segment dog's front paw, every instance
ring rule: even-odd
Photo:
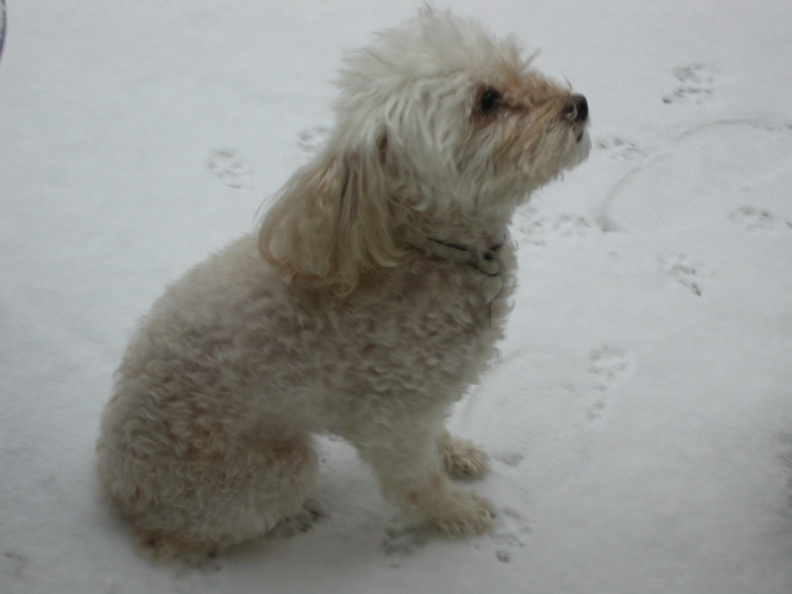
[[[494,505],[488,500],[471,493],[456,490],[449,498],[445,509],[429,521],[429,526],[438,533],[451,538],[465,538],[481,534],[489,530],[494,523],[496,516]]]
[[[457,480],[474,480],[482,477],[488,472],[488,455],[470,441],[454,437],[449,434],[441,440],[440,447],[445,470],[450,477]]]

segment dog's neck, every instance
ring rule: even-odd
[[[503,240],[484,249],[479,249],[473,245],[464,245],[457,243],[452,243],[429,236],[413,229],[407,229],[404,238],[405,242],[409,245],[433,256],[470,266],[488,276],[498,276],[501,271],[501,263],[498,257],[497,252],[503,244]]]
[[[488,276],[498,276],[501,272],[502,267],[498,252],[508,236],[508,226],[516,207],[494,205],[486,209],[480,208],[473,214],[464,211],[452,212],[446,210],[441,214],[425,212],[414,216],[404,222],[399,234],[404,243],[429,255],[469,266]]]

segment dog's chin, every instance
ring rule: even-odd
[[[589,155],[592,145],[590,135],[587,130],[581,130],[576,137],[576,142],[574,148],[571,153],[571,159],[568,168],[574,167],[586,160]]]

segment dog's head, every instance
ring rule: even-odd
[[[338,84],[342,92],[336,106],[336,126],[322,152],[288,182],[262,224],[259,243],[262,254],[291,281],[344,293],[353,290],[363,275],[397,264],[403,252],[399,234],[408,225],[443,239],[445,230],[458,235],[461,229],[473,234],[505,226],[515,207],[535,189],[586,158],[590,145],[587,132],[588,106],[585,98],[549,80],[531,67],[531,59],[524,59],[513,39],[494,39],[474,23],[426,8],[404,27],[382,32],[370,47],[347,55]]]

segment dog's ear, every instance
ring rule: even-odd
[[[328,149],[313,162],[299,170],[286,185],[266,215],[259,232],[259,249],[263,257],[282,273],[291,285],[327,290],[340,295],[349,294],[367,277],[396,264],[401,254],[393,239],[393,209],[383,162],[382,150],[387,143],[383,140],[376,151],[334,152]]]

